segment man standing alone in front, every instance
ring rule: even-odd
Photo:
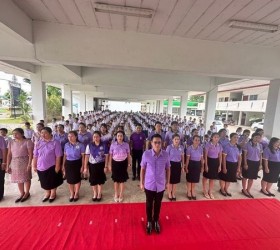
[[[145,190],[146,198],[146,205],[147,225],[146,230],[149,235],[152,231],[153,222],[154,224],[154,228],[157,233],[160,233],[159,217],[162,199],[166,185],[169,183],[170,175],[170,162],[168,154],[166,151],[162,150],[162,137],[158,134],[154,134],[151,139],[152,149],[145,151],[143,155],[141,165],[140,186],[143,191]]]

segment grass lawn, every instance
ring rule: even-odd
[[[0,117],[0,124],[23,124],[22,120],[19,118],[13,119],[15,118],[9,118],[1,119]]]

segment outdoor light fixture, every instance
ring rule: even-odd
[[[154,13],[154,10],[150,9],[140,8],[124,6],[107,4],[99,3],[95,3],[94,8],[95,12],[107,13],[111,14],[115,14],[127,16],[141,17],[146,18],[152,18]]]
[[[278,25],[265,24],[261,23],[250,22],[244,21],[232,20],[229,25],[229,27],[233,28],[237,28],[247,30],[251,30],[264,32],[273,33],[277,31],[278,31]]]

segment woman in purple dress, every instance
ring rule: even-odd
[[[131,167],[131,160],[129,144],[123,141],[125,135],[123,131],[118,131],[116,135],[117,139],[117,141],[111,144],[109,154],[109,171],[112,171],[112,178],[114,182],[114,189],[115,193],[114,200],[116,202],[123,202],[124,183],[129,179],[127,169],[128,171],[128,167]]]
[[[61,167],[61,158],[63,154],[61,147],[60,142],[54,139],[52,135],[52,130],[48,127],[44,127],[41,132],[41,140],[39,140],[35,146],[34,150],[33,167],[34,171],[38,173],[39,179],[42,187],[45,191],[45,195],[41,202],[47,202],[45,201],[53,202],[56,198],[56,191],[57,187],[61,185],[63,182]]]
[[[191,199],[196,200],[196,194],[195,189],[196,183],[199,183],[200,175],[203,169],[204,160],[203,157],[203,149],[201,145],[200,147],[200,136],[196,135],[193,136],[193,141],[192,145],[187,148],[186,159],[186,166],[185,166],[187,185],[187,197],[190,201]]]
[[[243,155],[242,174],[243,178],[242,179],[242,192],[246,197],[250,198],[254,198],[250,191],[253,184],[253,181],[257,179],[258,177],[258,172],[261,167],[262,159],[262,153],[263,151],[261,143],[260,145],[261,135],[257,133],[253,133],[251,138],[243,147]]]
[[[185,164],[184,157],[184,148],[180,143],[180,137],[177,133],[172,136],[173,140],[172,138],[173,143],[167,147],[166,151],[168,152],[170,160],[171,168],[171,172],[170,181],[168,187],[168,198],[171,202],[172,200],[176,201],[176,184],[180,183],[181,177],[181,173],[184,167],[184,162]]]
[[[222,170],[219,174],[220,182],[220,193],[224,196],[232,196],[232,194],[228,192],[228,188],[229,188],[231,182],[237,182],[237,173],[240,172],[241,161],[241,157],[242,153],[240,148],[237,144],[238,140],[238,135],[235,133],[231,133],[230,136],[230,142],[223,147],[223,155],[222,166]]]
[[[214,196],[212,192],[213,191],[214,181],[218,178],[218,174],[221,170],[222,158],[222,152],[223,150],[222,145],[219,144],[219,134],[217,133],[213,133],[210,138],[210,142],[206,143],[204,150],[204,155],[205,163],[203,175],[203,193],[206,199],[214,199]],[[209,179],[209,188],[207,192],[207,182]]]
[[[272,188],[273,183],[277,183],[280,172],[280,148],[279,150],[280,144],[280,139],[275,137],[272,137],[268,145],[264,150],[263,155],[263,166],[264,170],[263,174],[263,178],[261,182],[261,192],[265,195],[274,197],[275,195],[274,194],[270,192],[271,186]]]
[[[32,141],[25,138],[23,129],[19,128],[13,129],[13,135],[14,139],[8,143],[7,168],[8,166],[7,172],[11,174],[11,183],[18,183],[18,188],[20,192],[20,196],[14,202],[23,202],[30,197],[30,190],[32,174],[31,173],[31,164],[33,156],[33,151],[34,145]]]

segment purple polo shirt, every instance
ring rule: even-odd
[[[0,159],[3,159],[2,150],[6,150],[7,149],[7,145],[5,140],[1,135],[0,138]]]
[[[163,142],[165,139],[165,133],[166,132],[162,131],[159,133],[155,132],[157,131],[153,131],[149,134],[148,139],[150,141],[151,141],[151,137],[155,134],[157,134],[161,135]]]
[[[98,145],[97,145],[93,142],[94,143],[90,143],[86,148],[86,155],[90,155],[89,160],[90,163],[93,164],[99,163],[101,162],[105,162],[105,158],[107,154],[108,156],[109,151],[106,142],[102,142]]]
[[[108,141],[112,140],[112,136],[108,133],[104,135],[101,135],[101,142],[110,142]]]
[[[224,148],[228,143],[229,145],[230,140],[227,138],[220,138],[219,142],[222,146]]]
[[[203,148],[200,146],[199,146],[195,149],[192,144],[191,147],[190,145],[187,149],[187,153],[186,151],[187,156],[190,156],[190,160],[195,161],[201,161],[201,157],[203,156]]]
[[[181,145],[178,146],[180,147],[176,147],[172,144],[173,145],[169,145],[166,149],[166,151],[169,155],[169,157],[170,161],[177,162],[181,162],[182,160],[182,156],[184,153],[184,147]]]
[[[145,189],[152,191],[161,192],[165,190],[166,178],[166,169],[170,168],[170,161],[169,156],[167,152],[163,150],[161,150],[159,155],[157,156],[154,151],[155,150],[151,149],[144,152],[142,158],[141,164],[141,168],[145,169],[145,181],[144,185]]]
[[[146,137],[144,133],[142,132],[139,133],[135,132],[133,133],[132,133],[130,137],[130,141],[132,142],[132,148],[136,150],[143,150],[144,145],[146,140]]]
[[[262,146],[262,145],[258,143],[254,146],[253,147],[252,142],[247,142],[244,147],[243,150],[247,152],[247,157],[246,155],[247,160],[254,161],[260,161],[260,157],[263,151]]]
[[[240,149],[236,146],[238,145],[233,145],[230,143],[228,143],[223,149],[223,154],[227,155],[226,156],[226,161],[231,162],[238,162],[238,159],[241,154],[242,154]]]
[[[165,141],[167,145],[171,145],[172,143],[172,137],[174,134],[178,134],[180,136],[181,144],[183,141],[183,135],[178,131],[175,133],[171,131],[168,131],[165,136]]]
[[[68,142],[68,134],[66,133],[61,134],[57,133],[55,133],[53,137],[54,137],[54,139],[59,141],[62,148],[62,151],[64,151],[65,144]]]
[[[85,132],[84,134],[78,133],[78,138],[79,142],[83,143],[85,147],[92,141],[92,134],[89,132]]]
[[[69,161],[79,160],[82,156],[81,155],[85,153],[85,147],[82,143],[78,142],[74,144],[73,144],[69,142],[67,143],[66,143],[64,148],[64,152],[66,155],[66,159]]]
[[[109,153],[112,155],[113,160],[118,161],[124,161],[127,157],[127,156],[130,152],[129,144],[125,142],[124,142],[121,144],[117,143],[119,142],[115,142],[111,144]]]
[[[276,149],[274,153],[272,152],[271,151],[268,147],[266,147],[263,152],[263,159],[265,159],[269,161],[276,162],[280,162],[280,152],[279,148],[277,151]]]
[[[34,150],[34,157],[38,158],[37,165],[37,169],[40,171],[44,171],[55,165],[56,157],[60,157],[63,155],[61,147],[59,141],[53,139],[50,141],[46,141],[42,139],[36,143]]]
[[[215,145],[211,142],[209,142],[205,144],[205,151],[207,152],[207,156],[210,158],[216,159],[220,156],[219,155],[223,150],[222,145],[218,143]]]

